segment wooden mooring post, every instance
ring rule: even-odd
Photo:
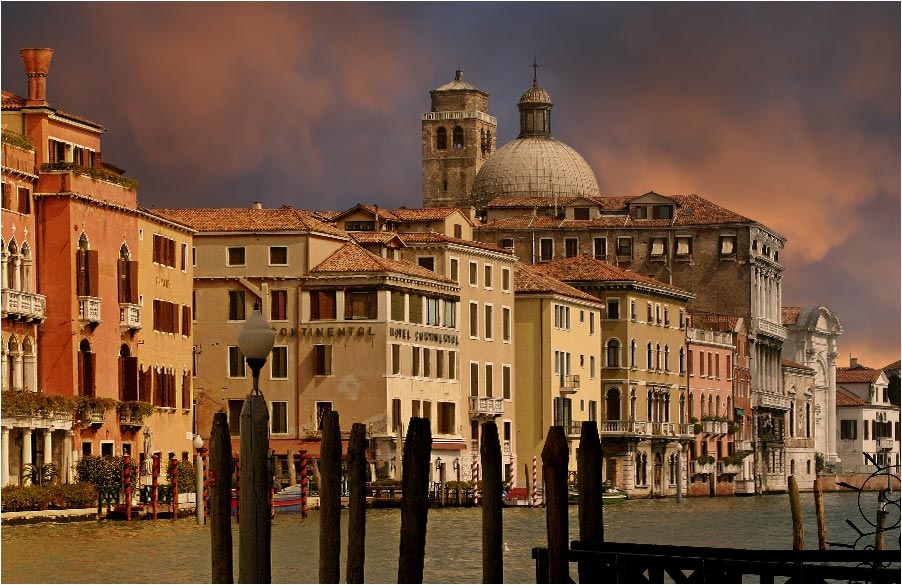
[[[323,421],[319,491],[320,497],[319,583],[338,583],[340,578],[340,549],[341,475],[342,447],[338,412],[332,411],[323,415]]]
[[[346,583],[364,583],[365,554],[366,512],[366,477],[367,471],[366,450],[367,446],[366,425],[362,423],[353,423],[351,431],[347,455],[349,495],[348,514],[348,533]]]
[[[813,489],[813,493],[817,523],[818,539],[818,544],[819,550],[827,550],[827,533],[822,488],[821,479],[817,478],[814,482]]]
[[[212,582],[226,584],[234,583],[231,520],[231,486],[232,464],[230,435],[228,425],[227,414],[221,411],[214,414],[210,436],[209,477],[210,503],[209,507],[211,539]]]
[[[497,425],[494,421],[482,423],[480,451],[483,469],[482,529],[483,583],[503,583],[502,528],[502,470],[501,451]]]
[[[799,551],[804,549],[804,533],[803,516],[797,479],[794,475],[790,475],[788,479],[788,486],[792,518],[793,532],[793,550]]]
[[[591,546],[604,543],[603,508],[603,493],[601,472],[603,456],[596,421],[586,421],[582,423],[579,447],[577,458],[577,477],[579,504],[578,514],[579,522],[579,537],[581,542]],[[589,563],[579,563],[580,582],[591,582],[593,576]]]
[[[400,549],[398,569],[398,583],[423,583],[423,577],[426,533],[429,503],[428,499],[430,456],[432,443],[430,419],[415,418],[410,419],[403,452],[402,491]]]
[[[568,476],[569,448],[562,426],[553,426],[549,428],[542,454],[543,474],[545,486],[544,499],[546,507],[546,523],[548,547],[548,583],[570,583],[568,558],[569,538],[568,497],[567,474]]]
[[[243,467],[243,483],[239,499],[239,508],[242,521],[239,525],[239,583],[271,583],[271,521],[269,499],[269,491],[271,484],[269,464],[269,414],[263,394],[251,393],[246,396],[240,415],[240,461]]]

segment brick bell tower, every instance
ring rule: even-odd
[[[463,80],[462,71],[457,69],[454,80],[430,92],[432,111],[422,114],[422,135],[423,207],[469,207],[471,189],[477,173],[484,162],[495,150],[497,120],[488,114],[488,94]]]

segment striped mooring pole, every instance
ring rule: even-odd
[[[171,503],[172,519],[173,523],[177,519],[178,513],[178,461],[173,453],[170,459],[170,481],[172,488],[172,505]]]
[[[300,470],[301,500],[301,509],[302,517],[307,517],[308,477],[308,458],[306,450],[299,450]]]
[[[152,492],[151,496],[152,512],[152,516],[153,520],[157,520],[158,510],[158,491],[160,467],[160,453],[153,453],[152,458]]]
[[[538,498],[537,479],[537,457],[535,456],[533,457],[532,478],[532,498],[533,506],[538,506],[539,504]]]
[[[132,492],[130,466],[130,455],[126,453],[123,456],[123,483],[125,495],[125,506],[126,520],[130,522],[132,513],[132,497],[131,499]]]
[[[474,506],[479,506],[479,491],[478,487],[479,473],[479,464],[476,458],[474,457],[472,465],[472,471],[473,497],[473,502]]]

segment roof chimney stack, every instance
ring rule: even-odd
[[[854,368],[858,367],[858,358],[850,356],[850,368]]]
[[[48,105],[46,98],[46,79],[53,53],[53,49],[47,48],[22,48],[20,53],[29,82],[28,94],[26,106],[44,106]]]
[[[253,202],[252,205],[252,209],[263,209],[263,207],[262,202]]]

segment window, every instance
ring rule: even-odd
[[[485,394],[488,398],[493,396],[493,364],[485,364]]]
[[[432,358],[431,360],[432,353],[429,348],[423,348],[423,377],[429,378],[432,377]]]
[[[419,418],[420,416],[420,410],[421,400],[412,400],[411,405],[411,416]]]
[[[619,256],[632,257],[632,237],[617,237],[617,255]]]
[[[275,346],[272,350],[270,361],[271,361],[271,379],[288,379],[288,350],[287,346]]]
[[[857,437],[857,420],[840,420],[841,430],[841,440],[855,440]]]
[[[511,386],[512,382],[511,375],[511,366],[507,365],[502,365],[502,395],[503,399],[509,400],[511,399],[512,391]]]
[[[614,339],[610,339],[607,345],[607,367],[620,367],[620,344],[618,340]]]
[[[456,125],[453,130],[453,149],[462,149],[464,145],[464,133],[462,127]]]
[[[310,291],[310,320],[332,320],[336,319],[336,291]]]
[[[574,220],[590,220],[590,207],[576,207],[573,209],[574,215]]]
[[[246,378],[245,362],[244,357],[238,346],[228,346],[229,371],[229,378]]]
[[[511,342],[511,312],[510,308],[506,307],[502,307],[502,340],[505,342]]]
[[[187,247],[188,249],[187,243],[181,243],[181,262],[180,267],[182,271],[187,271]]]
[[[647,219],[648,215],[648,208],[645,206],[633,206],[631,212],[632,218],[637,219]]]
[[[510,268],[502,268],[501,272],[502,276],[502,282],[501,287],[503,292],[509,292],[511,289],[510,272]]]
[[[440,402],[438,404],[438,427],[437,432],[440,434],[454,434],[456,426],[455,415],[455,403],[451,402]]]
[[[240,431],[240,415],[243,408],[244,400],[242,399],[228,399],[228,421],[230,434],[234,435],[238,435]]]
[[[540,238],[540,261],[548,261],[552,260],[554,255],[553,246],[553,239],[549,238]]]
[[[154,331],[166,333],[177,333],[179,330],[179,322],[178,305],[164,300],[154,299],[153,304],[153,327]]]
[[[635,339],[632,339],[630,347],[630,367],[634,368],[638,367],[636,365],[637,343]]]
[[[227,266],[245,266],[245,247],[227,247]]]
[[[655,323],[659,325],[662,323],[661,314],[661,308],[660,304],[655,304]]]
[[[648,342],[647,346],[646,365],[646,369],[650,370],[653,369],[653,350],[652,343]]]
[[[595,333],[595,314],[592,310],[589,314],[589,331],[590,335],[594,335]]]
[[[678,357],[679,365],[678,363],[679,369],[679,373],[684,375],[685,371],[685,350],[681,347],[679,350],[679,359]]]
[[[489,340],[493,338],[493,306],[488,304],[484,306],[485,314],[485,319],[484,323],[485,333],[485,339]]]
[[[679,309],[679,328],[682,329],[685,327],[685,314],[683,309]]]
[[[153,234],[153,262],[164,266],[175,267],[175,258],[176,252],[175,241],[159,234]]]
[[[456,258],[451,258],[449,264],[450,279],[455,282],[459,284],[459,260]]]
[[[392,401],[392,429],[396,431],[402,430],[401,409],[401,400],[395,397]]]
[[[736,250],[736,236],[721,236],[719,242],[719,248],[721,256],[735,256]]]
[[[327,376],[332,375],[332,345],[326,344],[317,344],[313,346],[314,368],[314,376]]]
[[[458,376],[457,369],[457,352],[453,351],[448,351],[448,379],[452,380],[456,380]]]
[[[569,429],[572,419],[572,401],[568,398],[555,397],[553,401],[553,418],[555,426],[562,426],[566,429]]]
[[[453,229],[454,237],[458,239],[462,239],[462,225],[458,224],[454,224]]]
[[[375,319],[377,315],[378,300],[376,291],[350,291],[345,293],[345,319],[351,320],[360,319]]]
[[[479,396],[479,366],[478,362],[470,362],[470,396]]]
[[[416,346],[412,346],[412,367],[411,374],[414,378],[420,376],[420,348]]]
[[[89,342],[86,338],[79,343],[78,360],[78,388],[80,396],[95,396],[95,391],[96,354],[92,350]],[[14,341],[10,340],[10,350],[13,342]],[[16,371],[16,368],[11,368],[10,371]]]
[[[650,243],[650,256],[653,258],[660,258],[666,255],[666,239],[661,237],[657,237],[655,238],[651,238]]]
[[[445,374],[444,362],[445,352],[442,350],[436,350],[436,378],[440,379],[444,378]]]
[[[316,411],[316,417],[317,429],[321,431],[323,428],[323,420],[326,414],[332,412],[332,406],[333,406],[331,401],[319,401],[315,403]]]
[[[590,373],[590,378],[594,379],[595,377],[595,356],[591,355],[589,359]]]
[[[288,248],[285,246],[269,246],[269,264],[272,266],[281,266],[288,265]]]
[[[477,338],[479,334],[478,327],[478,303],[474,302],[470,303],[469,320],[469,336],[472,338]]]
[[[426,324],[429,325],[437,326],[441,325],[440,300],[439,298],[425,297],[426,311]]]
[[[597,421],[597,402],[594,400],[589,400],[588,405],[588,415],[589,421]]]
[[[554,305],[554,325],[556,328],[568,330],[570,329],[570,307],[559,305]]]
[[[604,260],[606,259],[606,249],[607,247],[606,238],[600,237],[602,238],[593,238],[593,254],[595,259]]]
[[[669,360],[670,354],[669,345],[665,345],[664,352],[664,370],[669,372],[670,370]]]
[[[565,257],[570,258],[578,255],[578,238],[565,238]]]
[[[654,321],[653,306],[651,302],[647,303],[647,323],[652,324]]]
[[[245,291],[241,290],[232,290],[228,292],[228,299],[229,303],[228,310],[228,319],[231,321],[240,321],[246,319]]]
[[[270,294],[270,321],[282,321],[287,320],[287,302],[288,294],[287,290],[272,290]]]
[[[689,236],[677,236],[676,239],[676,252],[675,254],[677,258],[685,258],[691,255],[692,247],[692,238]]]
[[[668,306],[665,305],[663,311],[664,309],[664,326],[669,326],[670,324],[669,314],[669,310]]]
[[[431,271],[435,271],[435,258],[432,256],[427,256],[423,257],[417,257],[417,264],[422,267]]]
[[[499,246],[506,249],[510,250],[514,250],[514,240],[511,238],[502,238],[499,242]]]
[[[404,321],[405,317],[405,296],[403,292],[392,291],[390,296],[391,308],[391,320],[398,321]]]
[[[655,205],[653,208],[654,219],[671,219],[673,216],[673,210],[672,206],[668,205]]]
[[[457,305],[457,301],[446,300],[444,303],[444,326],[450,328],[455,328],[457,325],[456,321]]]
[[[399,375],[401,372],[401,355],[401,346],[398,344],[391,344],[391,373],[394,375]]]
[[[619,299],[607,299],[607,319],[619,319]]]
[[[375,230],[375,221],[346,221],[345,224],[345,230],[348,231],[370,231],[370,232]]]
[[[687,371],[690,376],[694,374],[693,363],[693,350],[689,349],[687,352]]]
[[[287,417],[287,402],[283,401],[273,401],[271,404],[271,434],[284,434],[288,432]]]
[[[436,149],[443,150],[447,149],[447,130],[443,127],[439,127],[436,132]]]

